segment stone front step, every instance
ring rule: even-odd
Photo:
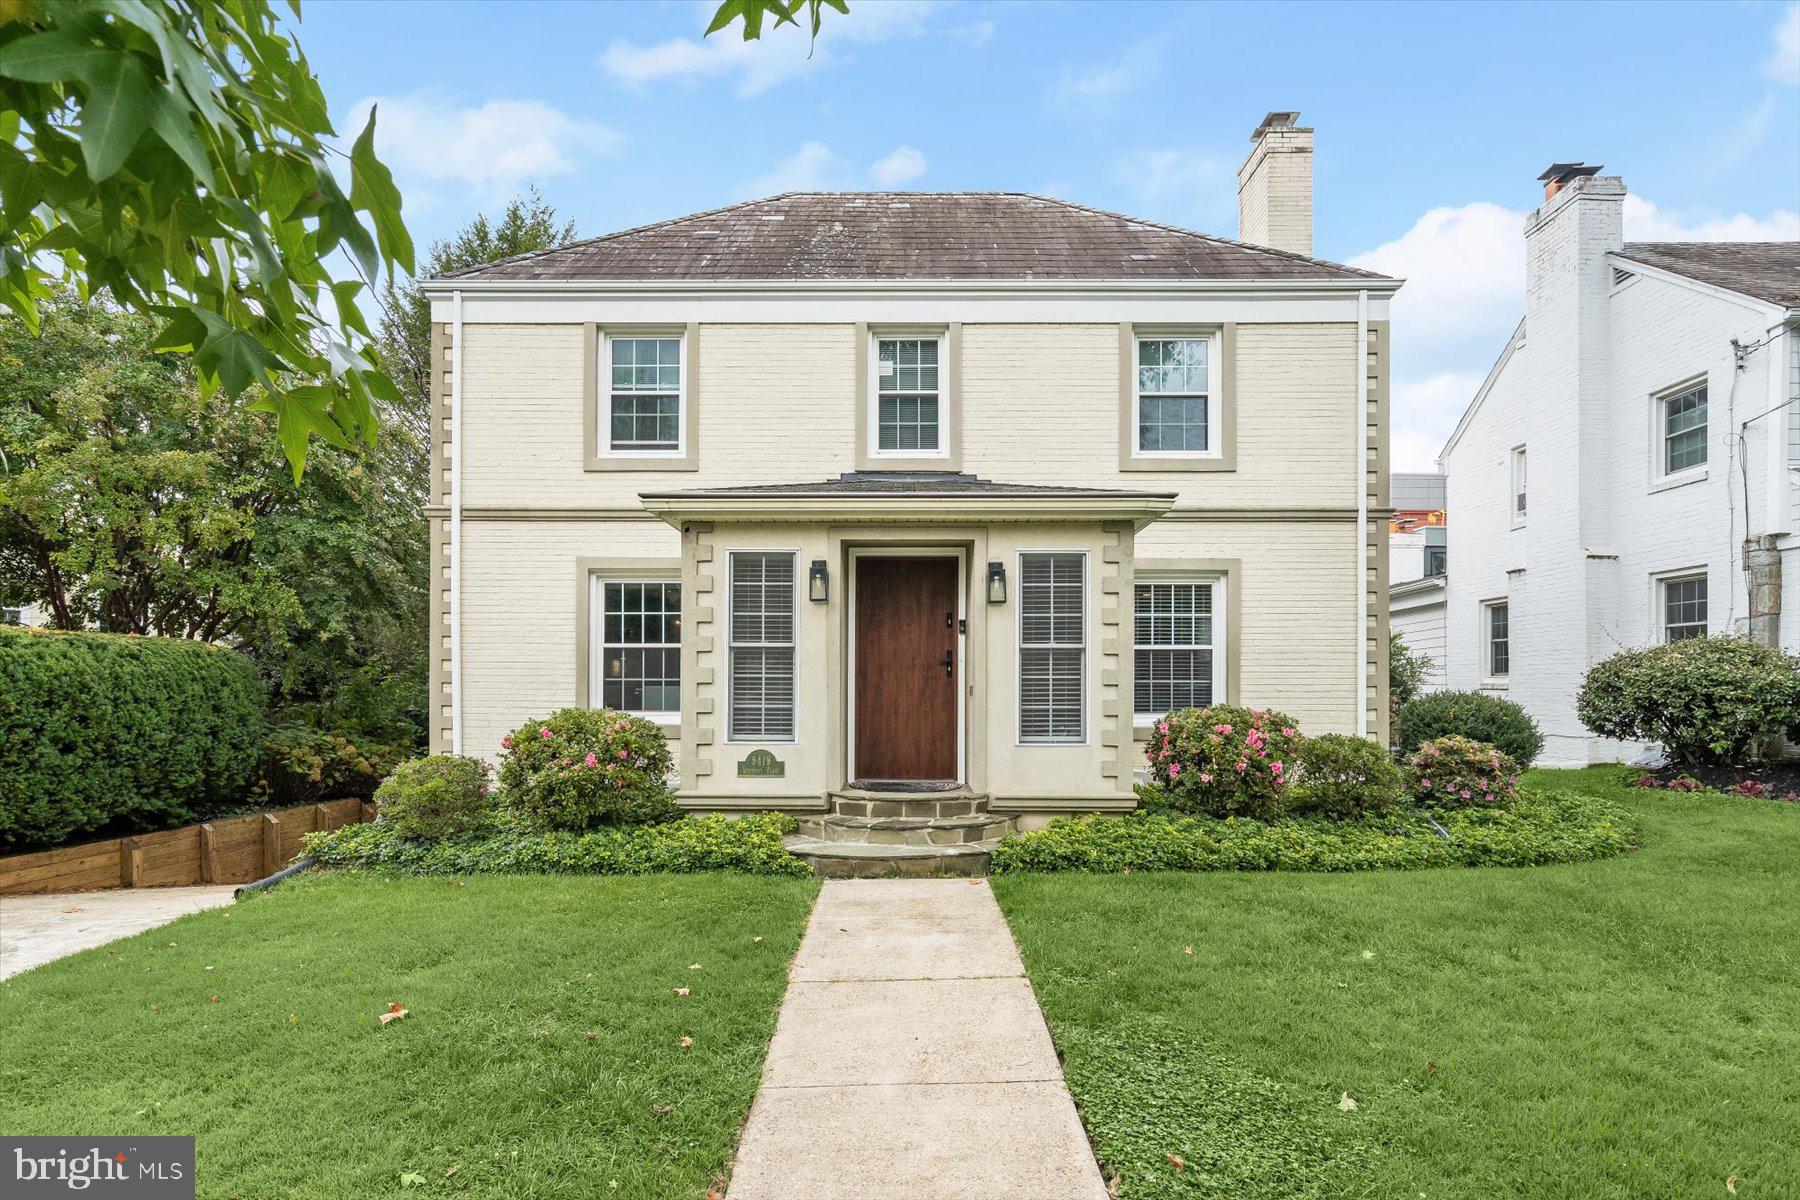
[[[987,814],[991,797],[962,790],[930,793],[903,793],[847,788],[830,793],[829,800],[833,814],[849,817],[874,818],[913,818],[938,819]]]
[[[944,846],[994,840],[1013,832],[1015,827],[1012,818],[985,813],[938,817],[871,817],[836,814],[801,819],[800,833],[822,841],[883,845]]]
[[[815,875],[827,878],[965,877],[983,876],[987,873],[990,851],[995,842],[980,842],[955,845],[892,845],[830,841],[796,835],[783,839],[787,849],[808,864]]]

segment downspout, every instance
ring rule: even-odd
[[[449,510],[449,528],[447,552],[449,571],[449,592],[448,607],[450,651],[451,754],[460,756],[463,752],[462,717],[462,677],[460,584],[462,503],[461,438],[461,419],[463,372],[463,292],[458,290],[452,293],[452,354],[449,414],[450,436],[448,452],[450,469],[448,504]]]
[[[1356,407],[1355,452],[1357,571],[1354,591],[1356,607],[1356,730],[1359,737],[1367,737],[1369,733],[1368,710],[1368,570],[1369,566],[1368,509],[1368,447],[1367,436],[1368,414],[1368,291],[1358,291],[1355,365],[1357,403]]]

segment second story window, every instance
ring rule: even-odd
[[[678,454],[682,445],[682,340],[678,337],[614,337],[608,339],[610,372],[609,399],[609,448],[615,453]]]
[[[1664,395],[1657,401],[1661,446],[1660,473],[1666,477],[1705,466],[1708,459],[1707,435],[1708,397],[1705,382],[1701,384]]]
[[[875,454],[936,456],[942,449],[941,421],[942,417],[941,340],[935,337],[877,338]]]
[[[1525,446],[1514,447],[1511,456],[1511,521],[1514,526],[1524,525],[1527,513],[1527,497],[1526,474],[1527,460]]]
[[[1215,451],[1214,402],[1216,391],[1213,376],[1215,355],[1212,337],[1141,337],[1137,339],[1137,373],[1136,452],[1147,455],[1206,455]]]
[[[1447,530],[1441,527],[1433,527],[1425,529],[1425,540],[1423,564],[1423,575],[1428,578],[1446,575],[1447,565]]]

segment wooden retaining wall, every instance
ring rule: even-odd
[[[0,858],[0,896],[110,888],[242,883],[260,879],[281,869],[300,855],[303,834],[372,820],[375,806],[351,798],[231,818],[81,845]]]

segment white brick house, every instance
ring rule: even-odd
[[[669,221],[425,282],[435,319],[437,426],[432,522],[441,582],[434,595],[433,749],[492,755],[510,727],[563,706],[611,704],[659,719],[677,744],[681,803],[693,809],[855,814],[884,789],[936,789],[935,808],[1036,822],[1058,812],[1125,810],[1150,723],[1167,708],[1231,700],[1288,710],[1310,730],[1385,735],[1386,307],[1398,281],[1311,258],[1311,132],[1274,113],[1256,135],[1243,182],[1243,221],[1265,244],[1233,242],[1040,197],[989,193],[796,193]]]
[[[1574,697],[1588,668],[1617,650],[1696,634],[1732,632],[1800,648],[1800,615],[1782,604],[1782,578],[1795,596],[1793,545],[1800,458],[1800,244],[1624,243],[1622,233],[1623,182],[1577,164],[1558,164],[1545,173],[1547,199],[1526,222],[1527,304],[1521,322],[1441,453],[1451,511],[1447,605],[1448,683],[1508,696],[1529,710],[1547,735],[1543,761],[1562,765],[1617,760],[1634,749],[1590,736],[1575,715]]]

